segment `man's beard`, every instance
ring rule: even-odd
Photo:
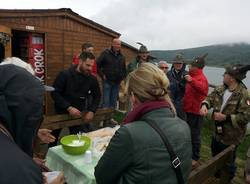
[[[86,70],[81,67],[80,68],[80,72],[85,75],[90,75],[91,72],[88,70]]]
[[[143,62],[147,62],[147,57],[142,57],[139,59]]]

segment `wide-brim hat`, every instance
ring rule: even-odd
[[[207,53],[202,56],[199,56],[194,59],[190,64],[192,66],[196,67],[200,69],[203,69],[205,67],[206,61],[205,63],[205,58],[206,58],[208,54]]]
[[[139,42],[137,42],[137,44],[141,45],[138,51],[138,53],[149,53],[149,52],[146,46]]]
[[[176,54],[175,58],[173,60],[173,64],[183,64],[184,63],[184,59],[182,54]]]
[[[245,65],[238,64],[234,65],[230,65],[226,66],[225,74],[228,74],[237,80],[241,81],[246,78],[247,71],[250,70],[250,65]]]

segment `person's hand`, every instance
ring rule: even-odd
[[[33,161],[38,165],[44,165],[46,161],[46,160],[38,158],[39,157],[33,157]]]
[[[38,158],[39,157],[33,157],[33,161],[39,166],[42,171],[46,171],[47,172],[51,170],[45,165],[46,160]]]
[[[85,123],[89,123],[94,117],[94,113],[90,111],[88,112],[84,115],[83,119]]]
[[[65,182],[65,178],[63,172],[59,172],[59,174],[51,181],[49,181],[51,183],[48,183],[48,180],[49,174],[52,172],[45,172],[41,173],[43,174],[43,184],[64,184]],[[55,172],[57,172],[56,170]],[[53,171],[52,173],[54,173]]]
[[[185,75],[184,77],[187,82],[192,82],[192,77],[189,75]]]
[[[37,135],[39,138],[43,143],[47,143],[47,144],[55,141],[55,137],[51,134],[52,130],[46,129],[39,129]]]
[[[67,111],[68,111],[70,115],[74,117],[78,117],[81,116],[81,111],[80,111],[76,108],[71,106],[69,107],[68,107]]]
[[[47,177],[43,174],[45,173],[42,173],[43,179],[43,184],[48,184]]]
[[[214,116],[213,116],[215,121],[225,121],[226,119],[226,115],[221,113],[222,112],[214,112]]]
[[[202,116],[206,116],[208,112],[208,110],[206,106],[207,105],[202,105],[201,109],[200,110],[200,115]]]
[[[246,184],[250,184],[250,175],[246,174],[246,179],[245,177],[246,181],[245,179]]]
[[[59,172],[61,173],[49,184],[64,184],[65,182],[65,180],[63,172]]]

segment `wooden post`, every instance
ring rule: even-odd
[[[232,145],[214,157],[210,159],[207,163],[203,164],[197,168],[192,171],[189,177],[189,184],[201,184],[211,177],[214,177],[214,174],[219,170],[223,171],[221,173],[220,183],[228,183],[229,179],[229,167],[232,161],[233,152],[236,146]]]

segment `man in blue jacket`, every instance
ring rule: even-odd
[[[185,92],[186,79],[183,77],[189,73],[185,70],[186,64],[184,63],[182,55],[179,54],[178,53],[174,59],[172,67],[170,71],[168,71],[167,76],[170,81],[170,86],[169,88],[171,93],[170,95],[177,112],[177,116],[184,120],[186,119],[186,116],[184,111],[183,110],[182,100],[184,96]]]

